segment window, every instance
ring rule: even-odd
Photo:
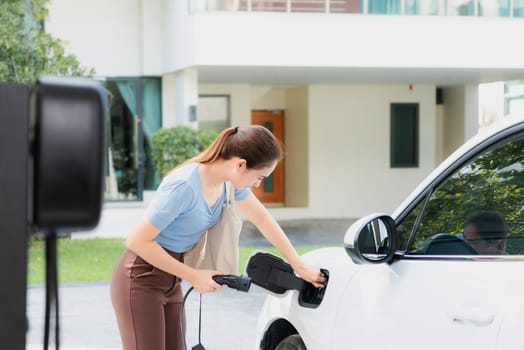
[[[400,226],[413,227],[416,231],[410,254],[468,255],[473,254],[495,255],[524,254],[524,216],[523,212],[524,204],[524,165],[524,136],[515,139],[506,141],[491,148],[461,167],[433,190],[427,204],[420,203],[414,210],[414,215],[409,214]],[[470,233],[472,226],[477,231],[473,237]],[[413,217],[417,217],[420,221],[415,227]]]
[[[439,0],[405,0],[405,14],[412,15],[439,15]]]
[[[209,130],[214,129],[220,131],[230,126],[230,103],[228,95],[200,95],[198,101],[198,118],[197,116],[199,130]]]
[[[368,0],[368,14],[401,14],[401,0]]]
[[[513,3],[513,17],[524,17],[524,0],[514,0]]]
[[[524,115],[524,81],[512,81],[504,83],[504,115]]]
[[[427,199],[427,195],[422,199],[411,209],[409,213],[402,221],[397,227],[398,237],[397,250],[404,251],[408,250],[409,244],[409,239],[414,230],[417,226],[417,220],[422,210]]]
[[[419,108],[418,104],[404,103],[395,103],[391,105],[391,120],[390,139],[391,143],[390,164],[391,168],[404,167],[418,167],[418,159],[419,153],[418,148],[419,138],[418,123],[419,117],[418,112]]]
[[[150,143],[153,133],[161,127],[161,84],[159,78],[119,78],[106,80],[105,86],[111,97],[109,109],[108,132],[107,172],[106,177],[105,200],[141,200],[143,189],[155,189],[160,180],[155,173],[151,158],[151,150]]]
[[[495,17],[508,17],[510,14],[510,0],[499,0],[495,1],[489,0],[478,0],[478,16]]]
[[[451,0],[446,2],[445,7],[446,15],[451,16],[471,16],[475,15],[474,6],[476,1],[472,0]]]

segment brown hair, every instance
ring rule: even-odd
[[[201,163],[212,163],[218,159],[222,159],[227,160],[236,157],[246,160],[246,165],[248,169],[258,169],[272,165],[273,162],[281,160],[283,156],[282,146],[277,138],[265,127],[258,125],[252,125],[243,127],[233,127],[224,129],[210,146],[199,155],[185,162],[190,163],[196,162]]]

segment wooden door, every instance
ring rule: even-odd
[[[272,174],[268,178],[264,179],[260,186],[256,188],[253,188],[253,192],[262,203],[284,203],[284,164],[282,160],[277,166]],[[261,125],[267,128],[283,143],[284,138],[283,111],[252,111],[251,118],[252,124]]]

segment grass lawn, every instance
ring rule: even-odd
[[[124,239],[104,239],[100,238],[88,239],[80,239],[60,238],[58,241],[58,264],[59,282],[94,281],[106,281],[110,279],[114,266],[118,259],[124,248]],[[32,239],[29,243],[28,284],[36,284],[45,282],[45,242]],[[263,250],[274,254],[280,256],[274,248],[270,247],[241,247],[239,254],[239,274],[244,271],[247,258],[255,251],[259,250]],[[306,246],[304,247],[296,247],[297,251],[301,254],[320,247],[316,246]]]

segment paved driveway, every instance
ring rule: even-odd
[[[63,284],[60,289],[60,338],[61,344],[60,349],[67,350],[114,350],[121,349],[119,336],[109,296],[109,282],[78,283]],[[248,293],[228,290],[203,295],[202,320],[202,344],[209,350],[254,349],[254,335],[258,313],[266,294],[259,288],[253,285]],[[31,286],[28,290],[28,315],[30,329],[27,338],[27,350],[41,350],[43,341],[45,287]],[[198,335],[198,292],[192,292],[186,303],[186,312],[188,320],[187,341],[188,350],[197,343]],[[188,285],[186,283],[183,290],[187,290]],[[55,348],[49,345],[50,350]]]
[[[61,284],[59,291],[61,350],[121,350],[118,331],[109,296],[109,282],[92,282],[90,283],[73,283]],[[225,289],[221,292],[204,294],[203,298],[202,321],[202,342],[207,350],[256,349],[254,338],[258,313],[267,294],[258,287],[253,285],[248,293]],[[330,246],[342,244],[344,231],[354,220],[336,219],[327,220],[298,220],[281,223],[291,242],[296,246],[307,245],[321,245]],[[30,286],[28,290],[27,309],[30,330],[27,336],[27,350],[41,350],[43,341],[45,290],[45,286]],[[187,327],[187,344],[189,350],[197,343],[198,335],[198,293],[192,292],[186,303]],[[240,246],[267,246],[268,242],[249,223],[245,223],[240,242]],[[184,291],[188,290],[188,284],[184,282]]]

